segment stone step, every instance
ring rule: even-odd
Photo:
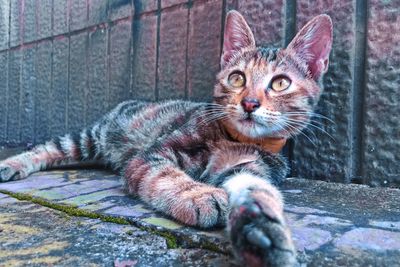
[[[286,201],[286,214],[298,252],[299,265],[316,266],[400,266],[400,190],[387,188],[371,188],[367,186],[330,183],[293,178],[288,178],[281,187]],[[120,177],[107,171],[97,170],[54,170],[35,174],[23,180],[0,184],[0,208],[4,209],[15,198],[45,206],[51,209],[63,211],[71,216],[81,216],[116,224],[128,225],[162,238],[170,249],[191,249],[208,250],[213,255],[217,254],[220,259],[227,264],[231,264],[231,249],[222,229],[205,230],[184,226],[154,211],[139,200],[127,195],[123,189]],[[140,263],[140,259],[131,258],[140,265],[145,266],[145,262]],[[3,241],[0,233],[0,244]],[[0,263],[3,256],[0,252]]]

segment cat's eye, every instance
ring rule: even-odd
[[[243,87],[245,85],[246,81],[244,73],[240,72],[234,72],[229,75],[228,81],[230,85],[236,88],[241,87]]]
[[[289,78],[281,76],[274,79],[271,84],[271,88],[276,91],[282,91],[288,88],[291,84],[291,80]]]

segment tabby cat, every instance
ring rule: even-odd
[[[282,195],[275,186],[286,177],[288,169],[285,158],[268,150],[268,140],[284,140],[297,134],[309,123],[313,109],[321,93],[318,81],[327,70],[332,41],[332,22],[328,15],[317,16],[304,26],[285,50],[256,46],[252,33],[244,18],[234,10],[227,14],[225,25],[221,70],[217,76],[213,103],[198,103],[178,100],[155,103],[136,101],[127,101],[120,104],[91,127],[76,134],[68,134],[54,139],[33,149],[0,162],[0,181],[4,182],[23,178],[34,172],[74,161],[96,160],[103,164],[111,166],[123,176],[128,191],[159,211],[185,224],[205,228],[225,224],[237,258],[247,266],[292,266],[296,261],[295,249],[284,217]]]

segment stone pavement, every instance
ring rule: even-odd
[[[233,266],[229,243],[225,239],[221,228],[208,231],[183,226],[153,211],[138,200],[127,195],[123,190],[120,178],[110,172],[99,170],[55,170],[35,174],[24,180],[0,184],[0,266],[42,265],[69,266],[114,266]],[[400,189],[372,188],[366,186],[337,184],[299,179],[287,179],[282,188],[286,201],[286,213],[298,251],[299,266],[400,266]]]

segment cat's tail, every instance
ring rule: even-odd
[[[78,134],[67,134],[35,147],[33,149],[11,157],[0,162],[0,182],[3,182],[11,180],[16,180],[24,178],[32,173],[49,168],[71,163],[96,159],[99,155],[97,152],[95,138],[93,138],[92,130],[86,129]]]

